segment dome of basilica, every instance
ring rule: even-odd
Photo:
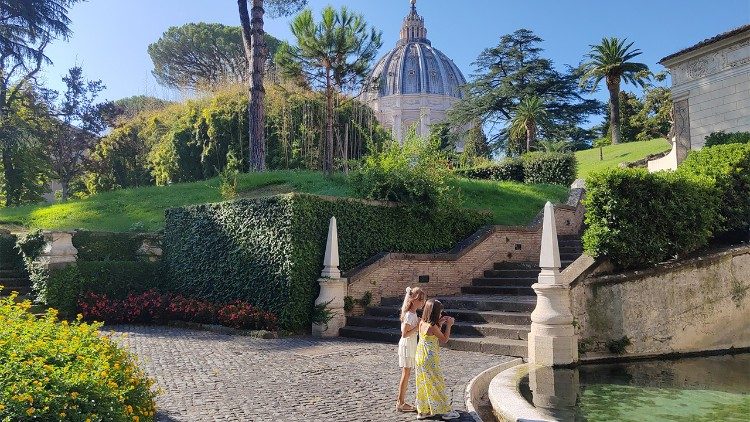
[[[384,97],[392,95],[425,94],[435,94],[458,98],[462,97],[461,86],[466,83],[464,76],[452,60],[439,50],[433,47],[427,37],[427,31],[424,24],[424,18],[417,13],[415,2],[412,1],[411,11],[404,21],[401,31],[400,39],[395,47],[377,62],[366,84],[367,90],[370,97]]]

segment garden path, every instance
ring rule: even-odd
[[[416,414],[401,414],[394,411],[395,393],[399,375],[395,345],[347,339],[328,340],[300,337],[266,340],[178,328],[154,326],[119,326],[114,328],[113,338],[136,354],[142,367],[154,378],[161,393],[157,400],[160,421],[376,421],[416,421]],[[509,359],[501,356],[444,349],[441,353],[450,397],[455,408],[462,411],[461,421],[473,421],[465,411],[464,392],[468,382],[481,371]],[[408,400],[413,403],[413,375]]]

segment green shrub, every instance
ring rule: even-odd
[[[228,202],[167,210],[164,244],[164,261],[168,275],[176,291],[219,303],[243,299],[254,306],[276,313],[283,328],[296,331],[309,327],[314,301],[318,293],[317,279],[321,272],[329,221],[333,215],[337,218],[340,249],[340,269],[347,271],[382,251],[425,253],[449,249],[482,226],[490,223],[490,216],[469,210],[437,210],[428,214],[417,213],[405,207],[371,205],[358,200],[332,199],[300,194],[291,194],[252,200],[244,199]]]
[[[570,153],[560,153],[532,152],[523,155],[522,157],[524,176],[524,182],[530,184],[555,184],[569,186],[575,181],[577,170],[577,161],[574,154]]]
[[[19,271],[23,271],[24,268],[23,257],[17,246],[17,236],[7,233],[0,233],[0,269]]]
[[[705,147],[709,147],[719,145],[731,144],[736,143],[746,144],[750,143],[750,132],[740,132],[726,133],[722,131],[717,132],[713,132],[705,137]]]
[[[131,293],[141,293],[154,288],[169,292],[169,286],[162,274],[160,263],[129,261],[81,261],[63,268],[41,272],[37,269],[32,271],[37,275],[33,278],[35,290],[39,301],[59,310],[61,314],[68,317],[74,315],[78,312],[78,301],[86,293],[106,294],[110,298],[119,300],[124,299]]]
[[[78,261],[135,261],[140,260],[137,252],[142,244],[145,237],[149,236],[154,237],[155,235],[136,233],[121,233],[107,232],[77,231],[73,237],[73,244],[78,251]]]
[[[704,148],[698,151],[691,151],[686,160],[678,167],[678,172],[692,175],[707,176],[715,180],[721,201],[717,235],[732,238],[747,239],[750,228],[750,144],[739,144],[735,143]]]
[[[383,151],[374,153],[364,158],[360,168],[353,173],[351,179],[355,193],[366,199],[395,202],[413,207],[428,209],[455,205],[458,199],[457,192],[451,183],[454,177],[448,166],[448,162],[437,148],[427,141],[416,137],[412,130],[402,146],[399,142],[393,141],[384,146]]]
[[[30,302],[16,304],[13,297],[0,299],[0,402],[0,421],[59,421],[83,421],[87,420],[123,422],[155,420],[155,393],[150,389],[153,383],[136,365],[135,359],[98,331],[101,325],[57,320],[55,311],[51,310],[41,319],[29,313]]]
[[[607,257],[619,268],[633,268],[650,266],[676,256],[691,252],[707,244],[716,226],[718,211],[718,199],[713,181],[707,178],[666,172],[650,173],[642,169],[612,169],[605,172],[591,174],[586,181],[587,190],[584,202],[586,210],[585,222],[587,226],[583,239],[586,252],[593,257]]]
[[[524,177],[523,164],[520,158],[507,158],[501,161],[488,165],[456,170],[457,176],[474,179],[524,182]]]

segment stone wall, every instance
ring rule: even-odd
[[[379,303],[382,298],[402,297],[405,287],[419,285],[425,288],[430,296],[459,294],[462,286],[468,286],[474,277],[481,277],[484,271],[492,268],[495,262],[511,262],[538,261],[540,248],[542,226],[540,213],[534,221],[527,227],[492,226],[483,228],[449,252],[444,253],[424,254],[385,253],[376,257],[369,262],[345,274],[349,281],[348,295],[356,299],[360,298],[367,292],[372,293],[374,305]],[[580,202],[583,194],[583,189],[572,189],[567,204],[555,206],[555,214],[558,233],[562,235],[579,233],[583,224],[584,210]],[[428,277],[428,282],[420,284],[420,278]]]
[[[690,149],[700,149],[705,143],[705,137],[712,132],[721,131],[731,132],[750,131],[750,28],[708,45],[667,59],[662,62],[672,73],[672,93],[675,104],[675,133],[678,143]]]
[[[698,352],[750,347],[750,245],[713,253],[707,256],[667,263],[648,270],[610,275],[595,275],[608,264],[595,262],[589,258],[589,270],[572,283],[571,298],[579,341],[602,352],[606,340],[617,340],[627,336],[631,343],[625,350],[626,355],[651,355]]]

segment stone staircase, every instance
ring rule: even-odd
[[[0,286],[3,286],[3,290],[0,293],[0,297],[7,297],[14,291],[19,293],[16,301],[21,301],[27,299],[32,300],[32,287],[28,277],[22,270],[8,266],[4,266],[0,266]]]
[[[531,323],[530,316],[536,304],[536,297],[531,285],[536,282],[539,271],[538,262],[522,262],[516,263],[500,262],[484,272],[483,277],[473,279],[471,285],[462,287],[462,294],[457,296],[437,297],[444,305],[446,314],[455,317],[456,321],[447,347],[453,349],[522,357],[527,357],[527,339]],[[393,343],[397,343],[400,336],[399,308],[402,298],[382,299],[381,305],[367,308],[364,315],[347,317],[347,326],[340,329],[340,336]],[[566,267],[581,255],[582,249],[580,236],[558,236],[562,268]]]

